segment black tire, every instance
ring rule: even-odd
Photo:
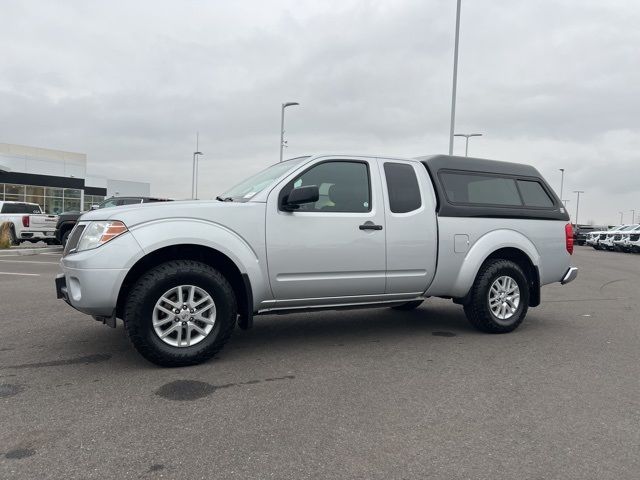
[[[10,242],[12,246],[17,246],[21,243],[20,242],[16,235],[14,227],[12,226],[9,231],[10,237]]]
[[[66,230],[61,239],[61,243],[63,247],[64,248],[65,248],[69,237],[71,232],[71,230]]]
[[[404,311],[410,311],[415,309],[419,307],[424,301],[425,300],[417,300],[413,301],[407,302],[406,303],[392,307],[391,308],[395,310]]]
[[[177,367],[193,365],[207,361],[220,351],[229,339],[234,329],[237,317],[236,299],[232,287],[223,275],[211,266],[196,261],[186,260],[175,260],[159,265],[145,274],[135,283],[126,301],[124,312],[125,327],[131,341],[136,349],[144,358],[157,365],[167,367]],[[216,313],[214,329],[196,345],[179,347],[166,344],[156,333],[152,324],[152,316],[155,305],[159,298],[170,289],[180,285],[194,285],[206,291],[215,303]]]
[[[508,333],[517,328],[524,319],[528,309],[530,293],[529,288],[529,283],[521,267],[512,261],[500,259],[486,261],[481,268],[472,287],[469,297],[469,302],[465,304],[464,310],[468,320],[478,330],[489,333]],[[517,309],[508,320],[501,320],[492,312],[489,306],[489,291],[495,280],[503,276],[508,276],[515,280],[520,291],[520,299]]]

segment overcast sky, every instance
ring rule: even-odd
[[[0,36],[0,141],[88,153],[89,174],[151,182],[153,195],[183,198],[190,196],[191,162],[196,130],[200,132],[200,192],[203,199],[215,196],[246,176],[278,161],[280,102],[297,100],[302,106],[287,109],[287,157],[324,152],[367,153],[408,156],[447,152],[456,0],[400,0],[378,1],[345,0],[193,1],[45,1],[3,0]],[[457,132],[482,132],[484,137],[470,140],[471,156],[532,163],[559,192],[560,168],[566,168],[564,196],[574,217],[577,189],[586,191],[580,202],[580,222],[614,223],[623,209],[629,222],[632,208],[640,209],[640,1],[628,0],[462,0],[457,120]],[[464,139],[456,139],[455,153],[464,154]]]

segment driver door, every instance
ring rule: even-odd
[[[375,160],[352,159],[318,160],[290,177],[272,190],[267,201],[266,238],[269,278],[273,294],[278,304],[291,306],[317,304],[346,303],[358,301],[358,297],[381,295],[385,293],[385,220],[381,185]],[[301,205],[299,209],[291,212],[283,210],[282,205],[292,188],[317,185],[320,193],[318,202]]]

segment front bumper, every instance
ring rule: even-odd
[[[64,273],[58,274],[55,279],[56,291],[57,298],[62,299],[78,311],[93,316],[112,316],[116,306],[120,286],[128,270],[124,269],[78,269],[64,268]]]
[[[97,248],[63,256],[60,263],[61,273],[55,278],[56,293],[57,297],[63,299],[76,310],[95,317],[112,317],[116,307],[121,285],[132,265],[143,254],[141,249],[131,234],[126,233]]]
[[[60,299],[64,299],[64,301],[70,304],[68,294],[66,283],[66,279],[64,274],[57,274],[55,278],[56,298]]]
[[[564,285],[571,282],[577,278],[578,272],[578,268],[576,267],[569,267],[569,268],[563,277],[562,281],[561,279],[561,284]]]

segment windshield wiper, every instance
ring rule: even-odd
[[[224,197],[218,196],[217,195],[216,200],[223,202],[233,202],[233,198],[231,197]]]

